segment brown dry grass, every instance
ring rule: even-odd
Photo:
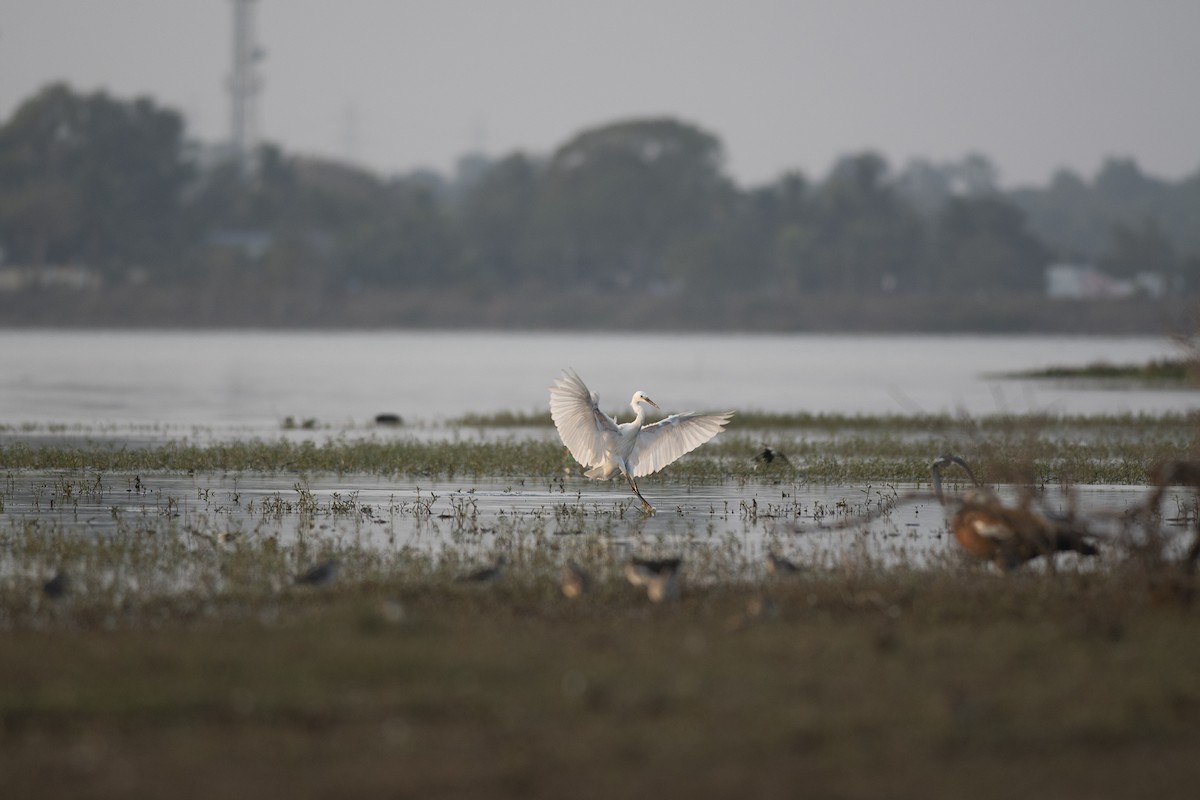
[[[846,569],[784,581],[688,585],[680,602],[656,607],[622,581],[606,580],[580,602],[561,599],[548,576],[518,572],[494,586],[470,586],[434,579],[411,583],[379,578],[228,602],[173,599],[132,612],[112,608],[99,622],[83,600],[48,606],[0,636],[0,767],[7,797],[407,796],[604,797],[647,792],[672,796],[1005,797],[1024,792],[1057,797],[1192,797],[1200,774],[1200,643],[1198,610],[1175,599],[1156,601],[1144,568],[1129,566],[1098,572],[1022,573],[1005,579],[952,562],[929,570]],[[746,606],[766,591],[778,615],[752,616]]]

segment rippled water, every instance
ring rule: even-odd
[[[1069,413],[1162,412],[1200,408],[1200,392],[1163,389],[1118,390],[994,378],[996,373],[1055,365],[1082,365],[1099,361],[1130,364],[1179,354],[1166,338],[999,336],[655,335],[414,332],[114,332],[0,331],[0,425],[40,423],[230,428],[277,432],[284,417],[315,420],[322,426],[365,425],[379,412],[398,413],[408,421],[432,422],[470,412],[544,410],[548,386],[564,366],[576,369],[609,409],[623,408],[634,389],[643,389],[668,410],[744,410],[870,413],[1041,411]]]
[[[370,548],[405,548],[438,557],[447,547],[482,557],[531,534],[566,543],[575,537],[601,535],[616,557],[641,549],[685,554],[715,547],[752,567],[771,549],[810,564],[921,564],[958,555],[945,532],[945,512],[922,487],[898,485],[745,484],[730,482],[690,487],[670,482],[644,482],[643,489],[658,511],[645,516],[623,484],[583,481],[488,480],[436,481],[393,480],[371,475],[314,476],[246,474],[76,475],[66,479],[59,472],[28,472],[7,478],[1,497],[0,532],[36,519],[41,534],[104,536],[120,531],[189,537],[199,547],[209,547],[221,536],[273,538],[286,545],[311,536],[330,543]],[[1109,518],[1145,500],[1145,488],[1130,486],[1081,486],[1073,490],[1076,510],[1091,519]],[[1040,500],[1051,513],[1062,513],[1067,499],[1051,490]],[[1182,493],[1168,497],[1163,508],[1171,518],[1176,496],[1186,501]],[[1112,524],[1096,526],[1096,533],[1116,533]],[[1015,490],[1000,486],[1001,493],[1011,501]]]
[[[658,335],[463,333],[58,332],[0,331],[0,425],[10,426],[2,437],[36,442],[51,425],[78,426],[82,436],[136,444],[189,435],[325,438],[333,431],[371,431],[373,415],[386,410],[429,425],[467,412],[534,411],[546,407],[546,388],[563,366],[575,367],[610,409],[620,408],[635,388],[649,392],[666,410],[717,409],[867,413],[1042,411],[1070,413],[1165,412],[1200,408],[1199,393],[1182,390],[1117,390],[998,379],[994,373],[1056,365],[1131,363],[1178,355],[1170,340],[1150,338]],[[371,476],[143,475],[139,492],[121,484],[135,476],[104,476],[108,488],[92,496],[55,497],[56,474],[22,474],[4,495],[6,520],[34,519],[72,532],[104,534],[117,528],[117,519],[175,520],[181,534],[208,536],[223,530],[289,538],[310,526],[324,537],[351,539],[372,546],[416,546],[433,549],[452,541],[486,552],[508,525],[532,526],[555,538],[600,530],[617,545],[655,544],[674,549],[714,545],[743,548],[750,557],[772,546],[799,557],[837,557],[850,551],[888,561],[924,559],[947,552],[942,509],[926,498],[903,502],[866,532],[822,527],[870,510],[905,487],[645,483],[643,489],[660,511],[647,519],[639,513],[620,482],[398,481]],[[1092,514],[1120,510],[1141,501],[1142,487],[1079,487],[1080,509]],[[354,498],[349,513],[264,513],[293,503],[303,490],[327,509],[335,498]],[[281,431],[282,419],[317,420],[318,430]],[[387,436],[453,435],[405,425]],[[551,436],[552,431],[470,435]],[[429,506],[416,512],[419,497]]]

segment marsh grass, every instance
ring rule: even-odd
[[[951,449],[999,475],[1020,463],[1029,482],[1146,483],[1149,468],[1160,460],[1195,455],[1200,418],[1190,415],[1040,418],[1000,416],[977,419],[932,418],[770,416],[738,415],[725,434],[648,481],[663,479],[690,481],[789,479],[827,483],[864,480],[913,482],[927,479],[930,456]],[[166,441],[130,447],[104,442],[30,444],[17,440],[0,446],[0,467],[21,470],[61,470],[134,473],[147,471],[359,474],[438,477],[531,477],[548,480],[581,471],[554,436],[515,439],[430,441],[406,438],[349,438],[329,435],[324,441],[277,439],[205,443]],[[766,442],[785,454],[788,462],[765,466],[754,459]],[[535,424],[529,419],[521,419],[522,427]]]
[[[6,444],[0,454],[0,707],[0,768],[6,796],[195,797],[255,792],[299,797],[429,795],[528,797],[610,797],[637,791],[699,797],[816,795],[919,797],[1005,797],[1023,785],[1054,797],[1192,796],[1200,776],[1200,645],[1196,579],[1176,563],[1185,529],[1167,530],[1153,516],[1130,517],[1097,562],[1065,559],[1001,577],[960,557],[944,535],[932,556],[879,555],[876,533],[855,518],[887,515],[901,498],[896,483],[926,481],[931,456],[948,449],[965,454],[990,483],[1144,483],[1153,463],[1195,453],[1195,418],[962,422],[890,426],[842,418],[835,424],[735,428],[671,469],[666,481],[780,485],[779,498],[713,508],[714,519],[811,518],[838,524],[828,549],[804,547],[807,535],[785,525],[757,540],[735,533],[708,534],[705,518],[681,518],[668,535],[641,535],[623,516],[626,505],[590,503],[563,490],[542,509],[485,516],[470,493],[439,497],[427,491],[367,502],[356,490],[317,491],[309,479],[315,475],[534,476],[550,485],[579,469],[556,441],[258,441],[201,445],[170,441],[137,448]],[[622,564],[631,555],[685,557],[679,601],[656,605],[623,578]],[[189,486],[187,497],[153,488],[153,474],[275,475],[278,488]],[[800,508],[789,491],[818,482],[848,484],[858,500]],[[572,601],[558,591],[559,571],[568,560],[590,572],[593,591]],[[762,568],[767,549],[804,561],[800,574],[769,579]],[[498,582],[476,585],[460,578],[504,554],[510,562]],[[339,568],[328,586],[297,585],[295,575],[331,559]],[[764,439],[789,456],[786,464],[755,461]],[[1163,513],[1195,521],[1196,499],[1184,497]],[[43,583],[60,570],[69,578],[63,597],[48,596]],[[416,531],[409,539],[389,535],[402,522]]]
[[[319,539],[285,547],[251,537],[226,546],[135,532],[81,543],[36,527],[7,541],[25,561],[63,557],[80,582],[60,601],[43,597],[38,574],[9,575],[1,595],[4,649],[0,652],[0,768],[13,795],[209,796],[214,786],[247,787],[269,775],[272,791],[303,797],[400,793],[611,797],[629,784],[711,798],[735,791],[789,796],[799,781],[817,793],[905,796],[1005,796],[999,787],[1037,775],[1039,788],[1062,797],[1123,796],[1141,785],[1133,777],[1154,752],[1156,796],[1189,796],[1200,735],[1197,609],[1177,601],[1162,606],[1147,589],[1153,573],[1144,564],[1122,563],[1103,571],[1024,572],[1003,579],[951,556],[929,568],[878,565],[852,557],[781,580],[745,570],[746,554],[730,546],[687,560],[681,599],[659,607],[626,582],[602,535],[553,540],[519,535],[501,545],[513,557],[510,571],[497,583],[473,586],[458,579],[482,558],[465,550],[438,561],[405,549],[387,553]],[[593,574],[593,591],[572,602],[558,593],[557,568],[569,557]],[[343,566],[329,587],[295,586],[289,579],[302,564],[330,556]],[[185,586],[157,587],[142,576],[169,563],[192,576]]]
[[[883,414],[875,415],[801,412],[779,413],[744,409],[736,412],[729,429],[741,428],[771,430],[798,428],[826,432],[850,430],[906,432],[942,432],[968,428],[986,430],[1041,429],[1066,428],[1070,429],[1143,428],[1175,428],[1182,424],[1195,425],[1198,415],[1192,413],[1160,414],[1127,414],[1071,415],[1028,413],[1024,414],[990,414],[976,418],[947,414]],[[533,428],[554,426],[550,415],[547,411],[524,412],[503,411],[490,414],[471,413],[446,421],[449,426],[467,428]],[[619,421],[628,416],[628,411],[609,412]],[[649,423],[663,417],[651,415],[646,418]]]
[[[1152,360],[1144,364],[1120,365],[1107,362],[1095,362],[1081,367],[1053,366],[1042,369],[1007,373],[1001,377],[1010,378],[1088,381],[1110,383],[1152,385],[1195,385],[1197,378],[1197,363],[1194,357],[1185,358]]]

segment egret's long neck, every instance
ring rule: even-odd
[[[644,424],[646,414],[645,407],[642,403],[636,403],[631,405],[635,412],[635,418],[632,423],[636,429],[640,429]]]

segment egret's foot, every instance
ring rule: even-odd
[[[655,509],[649,502],[642,498],[642,510],[645,515],[649,516],[655,514]]]

